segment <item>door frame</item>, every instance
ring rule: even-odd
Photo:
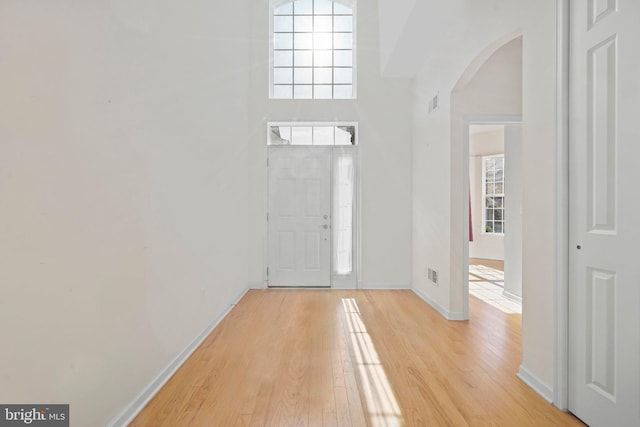
[[[569,139],[570,101],[569,86],[570,36],[570,0],[556,0],[556,102],[555,137],[556,141],[555,198],[555,254],[554,327],[554,375],[553,405],[564,411],[568,411],[569,391],[569,285],[570,281],[569,260],[569,220],[570,216],[569,201],[570,188],[569,169],[570,158],[569,151]]]
[[[463,246],[463,263],[462,267],[463,279],[463,320],[469,320],[469,283],[468,279],[469,275],[469,223],[470,219],[469,210],[469,204],[470,190],[469,186],[470,178],[469,168],[470,138],[470,125],[502,125],[506,126],[513,125],[523,125],[522,115],[480,115],[478,116],[467,116],[464,118],[463,131],[463,183],[464,190],[463,199]]]
[[[355,136],[354,177],[354,191],[353,240],[352,244],[353,260],[354,287],[336,287],[334,282],[333,265],[333,240],[331,246],[331,286],[324,289],[358,289],[362,288],[361,279],[361,223],[361,208],[362,182],[361,178],[362,150],[359,132],[358,122],[342,121],[266,121],[265,138],[263,142],[264,162],[264,181],[263,190],[265,196],[263,200],[263,260],[262,277],[263,289],[269,289],[268,269],[269,265],[269,226],[268,222],[269,200],[269,144],[270,130],[271,126],[351,126],[355,128]],[[334,152],[332,148],[331,179],[331,210],[333,216],[333,166]]]
[[[569,201],[570,188],[569,183],[569,122],[570,118],[569,99],[570,8],[571,0],[556,0],[556,85],[555,124],[556,159],[555,166],[555,234],[556,238],[554,246],[555,252],[554,319],[553,380],[553,405],[564,411],[568,411],[569,383],[568,369],[569,315],[569,285],[570,281],[569,262],[569,220],[570,216]],[[468,176],[468,124],[465,120],[464,169]],[[468,194],[464,199],[465,230],[462,234],[468,238]],[[468,278],[468,241],[464,247],[465,268],[463,274]],[[468,283],[465,287],[464,314],[468,320]]]

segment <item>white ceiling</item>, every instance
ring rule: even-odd
[[[466,65],[483,49],[507,34],[522,31],[522,21],[526,18],[524,5],[531,0],[378,0],[381,56],[380,60],[382,73],[385,77],[404,78],[414,78],[426,65],[430,68],[440,68],[442,64],[462,63]],[[462,51],[463,46],[468,50]]]

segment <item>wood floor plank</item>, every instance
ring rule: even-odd
[[[521,361],[521,316],[516,314],[506,314],[474,297],[470,298],[471,321],[449,322],[410,291],[262,290],[248,293],[130,425],[136,427],[225,425],[243,427],[300,426],[524,426],[582,426],[579,420],[554,408],[516,377]]]

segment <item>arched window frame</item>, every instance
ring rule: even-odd
[[[269,58],[269,98],[274,99],[356,99],[356,8],[355,0],[271,0],[269,18],[270,35]],[[326,26],[320,28],[327,31],[317,31],[317,26],[330,21],[331,25],[330,31]],[[322,8],[330,3],[332,8],[330,13]],[[320,46],[327,49],[316,48]]]

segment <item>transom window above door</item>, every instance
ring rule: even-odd
[[[272,31],[271,54],[271,74],[270,97],[276,99],[355,99],[354,57],[354,12],[355,0],[271,0],[271,25]]]
[[[275,124],[271,123],[269,127],[268,145],[304,145],[345,146],[357,144],[356,133],[356,126],[353,124],[335,124],[317,123],[305,124],[291,123]]]

